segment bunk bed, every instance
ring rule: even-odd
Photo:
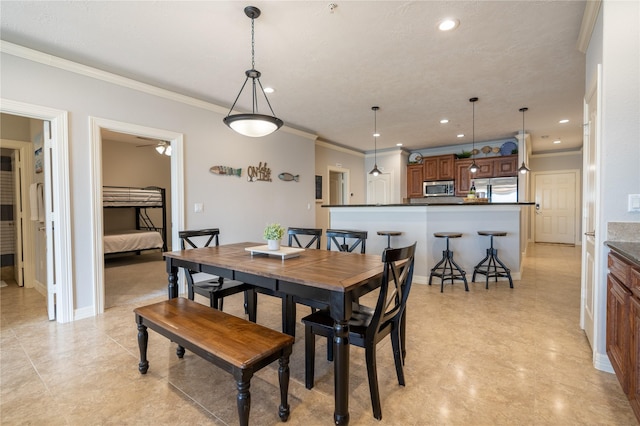
[[[166,199],[165,189],[153,186],[144,188],[128,187],[103,186],[103,208],[134,209],[135,213],[135,224],[133,229],[105,232],[103,239],[105,255],[120,253],[139,253],[144,250],[158,250],[167,251],[167,232]],[[147,209],[160,209],[162,221],[161,227],[154,224]]]

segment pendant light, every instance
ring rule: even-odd
[[[524,159],[525,157],[526,159],[525,140],[526,136],[525,135],[525,121],[524,117],[525,113],[528,109],[527,107],[524,107],[519,109],[520,113],[521,111],[523,116],[522,120],[523,124],[522,135],[522,142],[523,160],[522,164],[518,170],[520,174],[525,174],[529,172],[530,172],[530,170],[526,165]]]
[[[377,112],[380,108],[378,106],[374,106],[371,108],[374,112],[374,131],[373,135],[374,139],[374,168],[368,173],[373,175],[374,176],[378,176],[382,172],[378,169],[377,164],[377,137],[379,137],[379,135],[377,131]]]
[[[222,121],[233,130],[245,136],[254,137],[260,137],[268,135],[279,129],[283,125],[283,121],[275,116],[275,115],[260,81],[261,73],[255,69],[254,34],[254,20],[259,17],[261,13],[260,9],[254,6],[247,6],[244,10],[245,14],[251,19],[251,57],[252,55],[251,69],[245,72],[246,78],[236,99],[230,109],[228,114]],[[236,104],[243,90],[249,79],[251,79],[252,93],[252,113],[247,113],[230,115]],[[272,115],[259,114],[258,110],[257,89],[256,82],[264,96]]]
[[[472,123],[472,147],[473,145],[472,154],[472,163],[469,167],[468,170],[472,173],[476,173],[479,169],[476,163],[475,162],[475,131],[475,104],[478,100],[478,98],[477,97],[473,97],[468,100],[472,103],[473,110]]]

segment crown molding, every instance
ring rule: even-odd
[[[352,155],[363,158],[366,157],[364,153],[347,148],[329,143],[329,142],[318,140],[317,139],[315,143],[317,147],[318,146]]]
[[[587,0],[584,12],[577,43],[577,47],[580,52],[586,53],[595,24],[596,23],[601,4],[601,0]]]

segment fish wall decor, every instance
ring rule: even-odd
[[[283,172],[278,175],[279,179],[283,180],[284,181],[294,181],[299,182],[299,175],[295,175],[295,176],[292,174],[287,172]]]
[[[242,172],[242,168],[237,168],[237,169],[226,166],[212,166],[209,170],[211,173],[220,175],[224,175],[241,177]]]

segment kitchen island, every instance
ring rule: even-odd
[[[505,237],[494,238],[494,246],[498,251],[498,256],[510,269],[513,280],[519,280],[521,276],[521,262],[526,243],[526,227],[522,220],[523,210],[529,208],[534,203],[467,204],[451,203],[431,204],[359,205],[325,205],[329,210],[329,227],[335,229],[352,229],[368,231],[367,250],[369,254],[382,253],[387,243],[387,237],[377,235],[377,231],[401,231],[402,235],[391,238],[391,247],[407,246],[417,241],[414,275],[414,282],[426,284],[428,282],[430,270],[441,258],[446,243],[445,239],[433,237],[434,232],[461,232],[463,236],[450,241],[455,260],[465,270],[470,284],[475,264],[484,258],[490,242],[488,237],[479,236],[476,231],[504,231],[508,233]],[[484,285],[484,276],[480,276],[476,280]],[[439,285],[439,278],[433,281]]]

